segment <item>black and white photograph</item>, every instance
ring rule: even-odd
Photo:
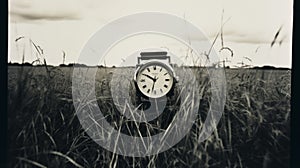
[[[232,0],[187,0],[144,1],[138,0],[84,0],[8,0],[7,102],[7,167],[19,168],[67,168],[71,167],[86,168],[220,168],[291,168],[291,126],[293,11],[293,0],[251,0],[246,1]]]

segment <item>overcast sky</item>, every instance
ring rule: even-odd
[[[33,47],[29,42],[29,38],[43,49],[45,58],[49,64],[57,65],[62,63],[62,50],[66,53],[66,63],[71,63],[76,62],[81,50],[92,35],[96,32],[103,26],[111,21],[120,17],[140,12],[149,11],[163,12],[173,14],[186,19],[204,31],[212,42],[220,27],[223,8],[224,10],[224,21],[229,19],[223,28],[225,45],[231,48],[234,52],[234,56],[230,57],[228,52],[220,52],[221,59],[227,58],[231,61],[230,65],[237,65],[237,63],[242,61],[256,66],[269,65],[284,67],[291,67],[291,52],[292,20],[293,0],[212,0],[208,1],[200,0],[185,1],[181,0],[167,0],[163,1],[157,0],[148,1],[134,0],[108,0],[110,1],[94,0],[9,0],[10,32],[10,48],[9,61],[16,62],[21,62],[22,58],[22,52],[25,51],[25,61],[32,62],[36,57]],[[187,48],[174,39],[155,36],[147,35],[134,37],[123,41],[113,48],[106,58],[106,65],[119,65],[121,61],[133,52],[142,48],[153,47],[166,47],[174,54],[180,56],[185,55]],[[283,27],[278,35],[276,43],[271,48],[271,43],[280,27]],[[215,46],[218,51],[222,45],[219,38]],[[198,39],[191,37],[191,42],[197,42]],[[15,39],[22,36],[26,37],[15,42]],[[247,61],[244,57],[252,58],[252,62]]]

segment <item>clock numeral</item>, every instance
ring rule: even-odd
[[[165,75],[169,74],[167,73],[163,74]]]
[[[148,72],[150,72],[150,70],[151,69],[147,68]]]
[[[161,72],[163,68],[161,68],[160,71]]]
[[[140,82],[145,82],[145,79],[141,79]]]
[[[154,66],[153,69],[156,70],[156,66]]]
[[[164,85],[165,88],[168,88],[168,85]]]
[[[165,81],[169,81],[171,79],[165,79]]]
[[[148,94],[150,91],[150,89],[148,89],[147,92]]]
[[[154,94],[156,94],[156,90],[154,90]]]
[[[146,88],[147,86],[148,85],[143,85],[143,88]]]
[[[160,89],[160,92],[163,93],[163,91],[164,90]]]

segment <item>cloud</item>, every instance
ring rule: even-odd
[[[76,20],[81,18],[81,10],[80,6],[82,6],[78,3],[75,3],[76,0],[72,3],[72,1],[66,0],[62,2],[61,2],[57,0],[48,1],[40,0],[34,0],[30,1],[26,0],[11,0],[10,3],[10,7],[9,9],[11,20],[14,21],[22,22],[40,20],[51,20],[49,21],[58,20]]]
[[[229,41],[239,43],[258,44],[271,44],[271,43],[274,38],[275,33],[272,33],[275,31],[265,31],[260,33],[256,32],[246,33],[239,32],[232,34],[228,35],[224,35],[224,39],[225,41]],[[291,34],[291,31],[285,29],[283,33],[279,35],[277,41],[281,43],[289,42]]]
[[[66,13],[67,14],[59,13],[54,14],[38,13],[26,13],[10,12],[12,20],[18,21],[35,20],[76,20],[81,18],[75,15]]]

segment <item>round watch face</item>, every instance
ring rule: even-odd
[[[138,88],[145,96],[152,98],[158,98],[163,96],[167,94],[171,89],[173,85],[173,76],[172,78],[171,72],[169,72],[165,66],[158,64],[151,64],[147,66],[146,66],[138,72],[136,80]]]

